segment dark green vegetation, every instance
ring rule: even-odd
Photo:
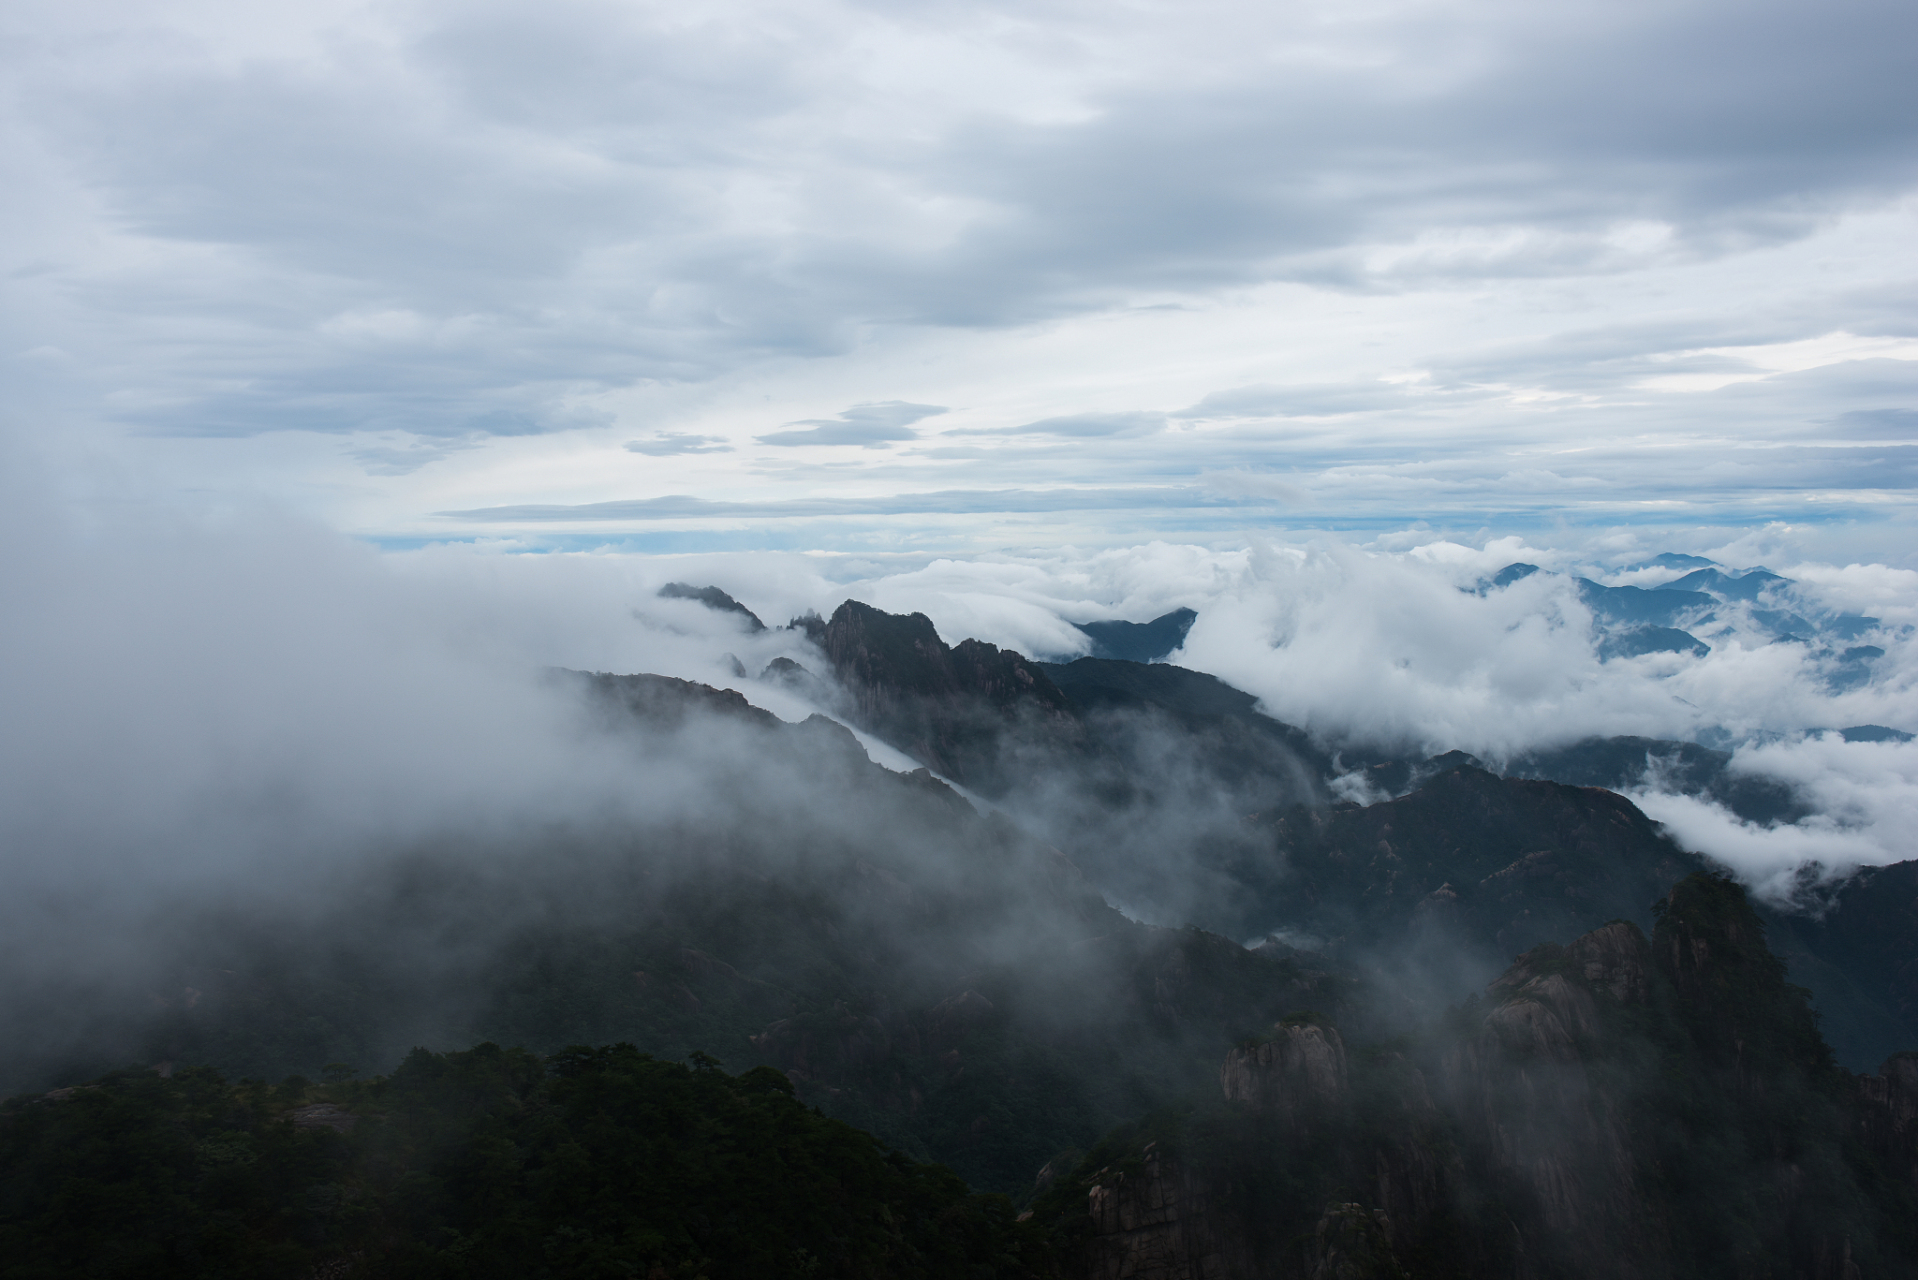
[[[790,1082],[765,1067],[732,1077],[697,1057],[691,1067],[651,1059],[627,1045],[566,1049],[549,1060],[487,1044],[459,1054],[412,1053],[391,1076],[362,1083],[229,1084],[208,1068],[164,1078],[131,1070],[43,1099],[13,1099],[0,1110],[0,1258],[18,1280],[316,1275],[443,1278],[624,1277],[987,1277],[1025,1273],[1013,1253],[1011,1207],[1003,1198],[974,1195],[947,1169],[915,1163],[795,1100]]]
[[[1352,958],[1410,941],[1407,963],[1430,968],[1450,956],[1458,968],[1486,967],[1464,984],[1476,988],[1513,954],[1547,939],[1573,936],[1608,918],[1646,918],[1649,904],[1675,880],[1703,864],[1678,849],[1630,802],[1612,792],[1548,782],[1505,779],[1466,764],[1455,764],[1398,800],[1367,807],[1290,808],[1255,820],[1288,855],[1268,894],[1281,910],[1277,925],[1313,936]]]
[[[414,1052],[387,1078],[230,1084],[206,1067],[161,1076],[140,1068],[0,1106],[0,1244],[9,1274],[25,1277],[712,1277],[796,1276],[1214,1280],[1403,1277],[1918,1276],[1918,1055],[1902,1055],[1862,1080],[1835,1067],[1801,989],[1791,986],[1741,888],[1697,873],[1669,892],[1650,939],[1627,921],[1528,951],[1483,995],[1390,1037],[1313,1012],[1287,1016],[1229,1046],[1208,1090],[1111,1129],[1083,1158],[1052,1161],[1025,1222],[1004,1197],[975,1194],[947,1169],[916,1162],[801,1103],[786,1075],[760,1066],[734,1077],[703,1053],[667,1063],[624,1044],[538,1056],[489,1044],[461,1053]]]
[[[197,1063],[264,1078],[394,1061],[415,1043],[444,1048],[488,1040],[550,1053],[567,1044],[626,1041],[668,1059],[705,1049],[736,1070],[764,1063],[790,1072],[805,1098],[919,1158],[943,1161],[979,1188],[1019,1194],[1048,1159],[1153,1106],[1206,1086],[1225,1047],[1284,1013],[1314,1007],[1352,1027],[1391,1024],[1481,986],[1519,949],[1622,917],[1650,927],[1649,902],[1696,865],[1615,794],[1493,775],[1460,760],[1379,767],[1413,791],[1369,808],[1290,799],[1246,814],[1331,763],[1220,681],[1176,668],[1088,659],[1052,669],[983,646],[974,667],[1011,689],[1023,670],[1051,688],[1035,714],[1014,694],[975,702],[940,650],[868,654],[872,669],[951,675],[946,692],[990,746],[1037,713],[1044,730],[1020,795],[1062,817],[1049,828],[984,816],[930,776],[887,773],[830,721],[785,726],[733,694],[657,677],[594,677],[584,683],[612,751],[630,751],[636,781],[694,762],[700,806],[646,827],[586,824],[399,851],[311,906],[212,908],[151,943],[157,961],[105,997],[52,982],[11,995],[25,1029],[0,1054],[4,1089],[46,1089],[127,1061]],[[1880,875],[1843,899],[1844,929],[1781,934],[1799,979],[1819,989],[1845,1062],[1858,1068],[1910,1043],[1910,1003],[1882,986],[1911,953],[1892,879]],[[1217,930],[1149,928],[1114,912],[1100,890]],[[1278,929],[1285,938],[1249,953],[1231,941]]]
[[[1824,1033],[1842,1062],[1857,1070],[1902,1049],[1918,1046],[1918,860],[1863,870],[1828,895],[1819,913],[1774,913],[1767,916],[1774,945],[1789,964],[1793,979],[1814,990]]]
[[[1691,743],[1622,736],[1586,739],[1563,747],[1527,752],[1507,762],[1504,771],[1510,776],[1541,779],[1621,791],[1645,786],[1653,773],[1665,788],[1705,797],[1726,807],[1747,821],[1762,823],[1797,820],[1810,812],[1788,787],[1763,776],[1730,772],[1732,754]]]
[[[975,809],[926,775],[897,775],[871,764],[845,731],[822,719],[786,726],[731,694],[657,677],[594,677],[582,685],[606,717],[609,750],[626,749],[636,720],[652,732],[633,740],[635,777],[695,760],[698,781],[731,803],[703,803],[680,825],[552,830],[395,855],[318,905],[210,909],[152,944],[163,961],[93,1008],[95,1021],[32,1057],[30,1040],[7,1045],[8,1089],[40,1089],[88,1078],[112,1062],[210,1063],[228,1074],[275,1078],[341,1061],[361,1068],[398,1059],[414,1043],[444,1048],[487,1040],[549,1054],[569,1044],[626,1041],[667,1059],[705,1050],[737,1070],[764,1063],[790,1072],[804,1100],[870,1130],[916,1158],[944,1161],[979,1189],[1021,1191],[1046,1160],[1161,1099],[1204,1085],[1232,1040],[1296,1007],[1355,1010],[1360,984],[1307,959],[1259,956],[1218,935],[1138,925],[1111,909],[1067,858]],[[40,1017],[56,1027],[58,988],[48,989]]]

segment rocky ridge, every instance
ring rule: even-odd
[[[1401,1047],[1349,1048],[1333,1026],[1291,1019],[1225,1057],[1218,1101],[1116,1134],[1042,1195],[1036,1213],[1068,1250],[1064,1275],[1188,1280],[1503,1275],[1614,1280],[1705,1275],[1918,1276],[1918,1053],[1895,1056],[1877,1075],[1855,1076],[1833,1067],[1804,1002],[1764,943],[1762,922],[1735,884],[1696,874],[1669,891],[1651,937],[1625,920],[1525,953],[1484,994]]]

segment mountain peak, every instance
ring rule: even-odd
[[[1193,609],[1181,607],[1145,623],[1137,623],[1121,620],[1098,621],[1072,625],[1094,642],[1089,657],[1151,663],[1161,660],[1181,646],[1198,616]]]
[[[680,582],[669,582],[656,593],[658,598],[691,600],[717,612],[732,613],[742,616],[748,623],[748,632],[756,633],[767,629],[762,620],[748,608],[728,593],[715,586],[696,587]]]

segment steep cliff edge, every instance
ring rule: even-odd
[[[1085,1263],[1088,1280],[1220,1280],[1243,1273],[1254,1261],[1246,1254],[1244,1242],[1222,1226],[1211,1206],[1220,1192],[1196,1176],[1181,1158],[1159,1151],[1157,1143],[1147,1143],[1133,1167],[1105,1169],[1086,1194],[1089,1228]]]
[[[1824,1020],[1822,1029],[1842,1062],[1858,1071],[1918,1042],[1918,859],[1862,870],[1826,895],[1818,912],[1777,913],[1768,918],[1773,945],[1790,964],[1794,979],[1813,989]]]
[[[1585,1274],[1631,1276],[1648,1274],[1640,1260],[1656,1254],[1665,1242],[1656,1196],[1649,1196],[1632,1129],[1632,1083],[1645,1071],[1635,1039],[1621,1023],[1648,1004],[1652,969],[1649,943],[1637,927],[1621,920],[1578,939],[1566,948],[1547,943],[1525,954],[1486,990],[1491,1005],[1475,1029],[1442,1049],[1442,1091],[1473,1163],[1537,1239],[1528,1252],[1606,1258],[1611,1265]]]
[[[1863,1146],[1877,1159],[1888,1177],[1918,1193],[1918,1052],[1908,1051],[1892,1056],[1875,1075],[1856,1076],[1858,1095],[1856,1110],[1857,1135]]]

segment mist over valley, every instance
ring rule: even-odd
[[[259,1125],[297,1105],[416,1124],[383,1082],[398,1063],[490,1044],[538,1055],[623,1043],[647,1061],[777,1073],[797,1101],[1033,1213],[979,1229],[1017,1235],[1015,1272],[1135,1265],[1155,1251],[1257,1275],[1345,1248],[1416,1260],[1454,1239],[1465,1275],[1514,1264],[1501,1226],[1573,1269],[1583,1233],[1629,1231],[1637,1259],[1677,1264],[1733,1246],[1686,1215],[1750,1217],[1739,1256],[1793,1258],[1841,1247],[1896,1264],[1898,1195],[1872,1171],[1912,1160],[1901,1052],[1918,1041],[1918,868],[1899,820],[1912,796],[1908,601],[1813,566],[1792,576],[1669,565],[1512,570],[1505,545],[1267,547],[1163,579],[1144,553],[1120,601],[1188,588],[1192,606],[1094,609],[1036,589],[1087,571],[1068,562],[948,563],[850,585],[790,578],[760,598],[749,559],[737,591],[680,580],[688,563],[436,552],[378,559],[311,530],[265,525],[249,540],[194,530],[39,578],[10,664],[42,718],[9,725],[8,848],[20,851],[7,903],[6,1080],[18,1115],[126,1063],[158,1082],[188,1068],[289,1085],[252,1103]],[[1679,902],[1744,968],[1707,975],[1783,1024],[1761,1088],[1712,1074],[1725,1046],[1672,932]],[[1646,1188],[1728,1133],[1782,1133],[1829,1165],[1819,1195],[1776,1222],[1764,1149],[1740,1148],[1694,1192],[1732,1206],[1694,1210]],[[354,1146],[334,1179],[390,1224],[401,1203]],[[70,629],[102,598],[143,621],[87,648]],[[367,1248],[348,1219],[311,1220],[308,1248]],[[1676,620],[1697,642],[1621,653],[1619,641]],[[892,612],[865,599],[994,622],[953,644],[926,612]],[[70,785],[85,770],[124,787],[114,806],[83,803]],[[1661,1121],[1673,1071],[1711,1105]],[[1755,701],[1718,664],[1780,677]],[[1381,689],[1338,710],[1365,660]],[[470,1233],[457,1197],[428,1215]],[[1417,644],[1402,628],[1418,592]]]
[[[1918,133],[1909,0],[1613,0],[1606,4],[784,0],[15,1],[0,10],[0,1191],[0,1274],[57,1280],[1918,1280]]]

